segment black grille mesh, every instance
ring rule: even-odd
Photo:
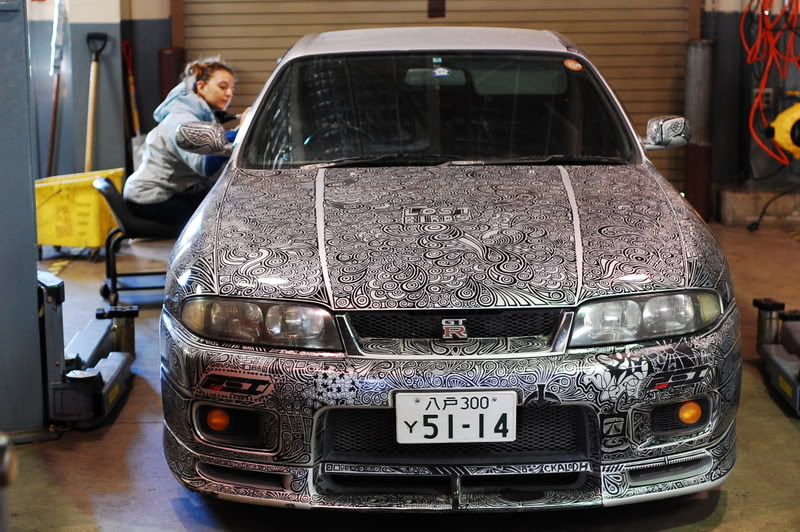
[[[429,444],[400,444],[396,441],[394,409],[360,408],[335,408],[328,411],[320,426],[324,427],[323,444],[323,460],[378,464],[422,463],[428,460],[437,464],[473,462],[478,463],[499,463],[515,461],[521,457],[529,458],[581,458],[587,456],[586,421],[585,408],[578,406],[530,406],[517,407],[517,436],[514,442],[484,442]]]
[[[551,336],[561,314],[559,309],[534,309],[532,310],[486,311],[425,311],[405,312],[401,311],[385,312],[350,312],[348,316],[355,333],[362,338],[442,338],[443,332],[442,319],[463,319],[469,338],[527,337],[536,336]]]

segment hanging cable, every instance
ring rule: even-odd
[[[789,164],[790,158],[774,138],[764,139],[756,123],[760,122],[760,129],[766,130],[770,125],[764,100],[764,95],[772,72],[775,71],[780,78],[785,80],[791,67],[800,67],[795,48],[795,43],[800,15],[800,0],[785,0],[783,7],[776,13],[771,12],[772,0],[750,0],[741,13],[739,27],[740,40],[745,51],[747,61],[755,70],[758,63],[763,64],[756,93],[751,106],[748,118],[749,131],[756,144],[773,159],[784,166]]]
[[[761,180],[770,177],[789,164],[792,156],[798,157],[798,149],[792,131],[797,123],[797,111],[785,110],[771,123],[768,116],[764,96],[773,71],[784,81],[791,68],[800,68],[800,59],[796,51],[796,41],[800,16],[800,0],[783,0],[782,9],[772,12],[773,0],[749,0],[741,13],[739,24],[740,39],[746,55],[747,63],[752,66],[758,84],[748,117],[748,126],[750,134],[757,145],[780,165],[776,170],[756,180]],[[800,189],[799,185],[781,191],[766,202],[757,220],[748,225],[749,231],[757,231],[770,205],[777,200]]]

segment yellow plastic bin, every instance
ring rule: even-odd
[[[103,197],[91,184],[98,177],[108,177],[121,191],[124,174],[124,168],[113,169],[56,176],[35,180],[35,192],[37,223],[37,244],[42,245],[87,248],[98,248],[103,247],[107,233],[117,225]]]

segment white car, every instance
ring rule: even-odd
[[[484,28],[400,28],[334,32],[304,37],[283,58],[254,105],[223,174],[178,241],[171,259],[161,330],[165,457],[177,479],[190,490],[243,502],[305,508],[457,510],[507,510],[623,504],[715,488],[729,475],[735,461],[735,423],[741,372],[739,315],[725,258],[707,226],[647,159],[646,150],[684,145],[690,133],[682,117],[652,119],[646,139],[639,139],[614,94],[585,55],[561,35],[542,31]],[[195,122],[182,128],[182,146],[204,153],[226,151],[220,126]]]

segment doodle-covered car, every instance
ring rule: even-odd
[[[689,129],[679,116],[650,120],[646,138],[639,138],[606,82],[582,52],[559,34],[527,30],[466,28],[409,28],[335,32],[305,37],[286,53],[263,89],[240,132],[223,174],[178,240],[170,261],[161,329],[164,448],[169,466],[180,483],[201,493],[244,502],[304,508],[491,510],[625,504],[715,488],[731,473],[735,458],[735,419],[740,387],[740,325],[726,259],[706,225],[646,157],[646,150],[685,145]],[[181,146],[206,153],[224,150],[224,141],[215,125],[194,123],[181,128]]]

